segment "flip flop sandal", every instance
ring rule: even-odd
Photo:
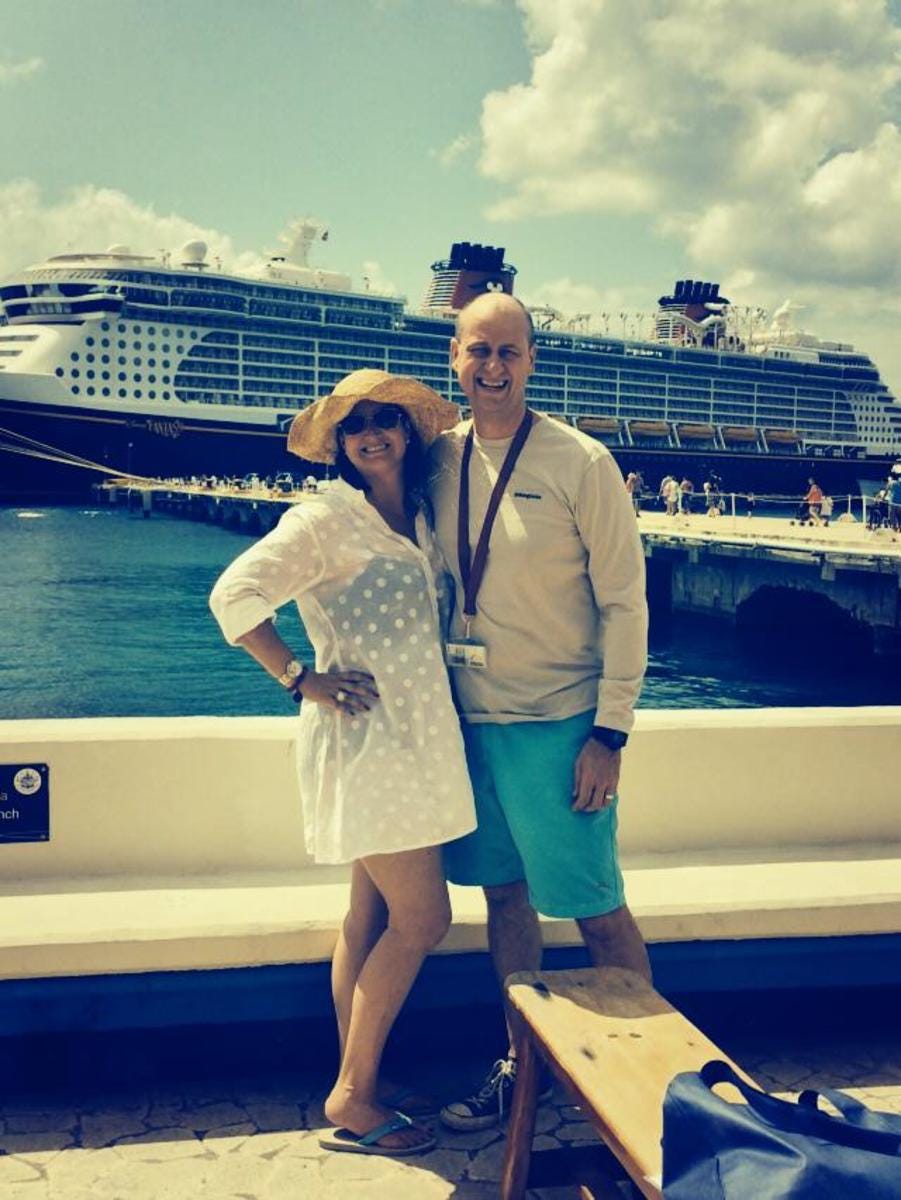
[[[379,1100],[392,1110],[398,1110],[415,1119],[421,1119],[437,1116],[442,1106],[437,1099],[419,1093],[413,1088],[406,1088],[400,1087]]]
[[[434,1137],[428,1136],[422,1141],[410,1146],[383,1146],[378,1144],[382,1137],[415,1125],[410,1117],[401,1112],[397,1112],[394,1117],[364,1135],[358,1135],[345,1128],[337,1128],[323,1133],[319,1138],[319,1145],[330,1151],[376,1155],[391,1157],[404,1157],[423,1153],[434,1148],[438,1142]]]

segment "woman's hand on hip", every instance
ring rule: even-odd
[[[366,712],[380,699],[373,676],[367,672],[356,670],[340,670],[334,669],[324,673],[307,670],[299,690],[304,700],[320,704],[350,715]]]

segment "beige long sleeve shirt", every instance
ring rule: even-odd
[[[595,723],[629,732],[646,665],[647,623],[644,561],[635,516],[618,467],[606,447],[558,421],[538,415],[497,512],[471,636],[487,646],[488,668],[456,667],[451,670],[461,714],[466,721],[503,723],[561,719],[595,708]],[[441,436],[433,449],[433,497],[438,541],[457,588],[451,637],[463,637],[463,591],[457,552],[457,523],[461,456],[469,421]],[[492,488],[512,439],[491,440],[475,437],[470,467],[470,545],[475,548]]]

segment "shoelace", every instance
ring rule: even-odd
[[[504,1113],[505,1080],[509,1080],[511,1086],[515,1081],[517,1068],[516,1059],[506,1058],[495,1063],[488,1078],[476,1097],[480,1103],[486,1103],[492,1096],[497,1095],[499,1119],[503,1117]]]

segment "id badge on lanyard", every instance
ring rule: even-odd
[[[462,639],[450,640],[445,644],[445,656],[448,667],[483,669],[488,668],[488,647],[470,635],[471,626],[477,612],[476,601],[485,571],[490,536],[501,500],[514,468],[531,430],[534,414],[527,408],[506,455],[490,497],[482,527],[473,557],[469,539],[469,469],[473,444],[473,428],[468,431],[462,455],[458,511],[458,561],[464,592],[463,616],[465,635]]]

